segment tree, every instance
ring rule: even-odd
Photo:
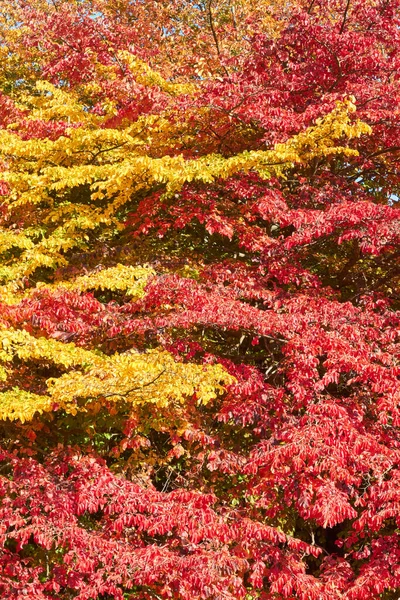
[[[400,587],[400,442],[399,169],[398,165],[400,8],[398,0],[320,0],[308,2],[162,2],[17,0],[1,3],[0,130],[1,193],[0,418],[2,436],[0,471],[0,591],[5,598],[104,600],[109,598],[369,600],[397,598]]]

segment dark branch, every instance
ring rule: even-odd
[[[313,8],[315,3],[315,0],[312,0],[307,11],[308,14],[311,14]]]
[[[108,398],[109,397],[115,396],[124,397],[128,396],[132,392],[140,390],[153,384],[154,383],[165,373],[166,369],[165,369],[159,373],[154,379],[140,386],[136,386],[130,389],[123,393],[114,392],[112,393],[106,394],[102,394],[98,397]]]
[[[345,26],[347,18],[351,0],[347,0],[346,8],[345,9],[343,18],[339,33],[342,34],[344,31]]]

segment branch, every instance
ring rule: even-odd
[[[94,161],[100,154],[113,151],[114,150],[118,149],[126,145],[127,143],[128,142],[123,142],[121,143],[116,145],[112,147],[106,148],[100,150],[95,153],[91,152],[92,156]]]
[[[307,11],[307,14],[311,14],[314,4],[315,4],[315,0],[312,0],[309,7]]]
[[[213,20],[211,8],[211,0],[207,1],[207,7],[209,22],[211,30],[216,47],[218,55],[219,57],[220,55],[220,49],[218,39],[215,30],[213,22]]]
[[[335,82],[330,86],[328,92],[331,92],[340,80],[341,79],[343,75],[341,66],[340,61],[337,55],[334,51],[329,45],[324,42],[320,40],[316,40],[316,42],[323,46],[330,54],[334,59],[336,64],[337,70],[338,71]]]
[[[134,391],[137,391],[149,386],[156,382],[165,372],[167,370],[165,369],[159,373],[154,379],[140,386],[136,386],[130,389],[123,393],[117,393],[117,392],[105,394],[101,394],[96,397],[100,398],[101,397],[106,398],[114,396],[125,397],[127,396]]]
[[[218,39],[214,26],[212,13],[211,6],[212,0],[207,1],[207,9],[210,27],[217,51],[218,57],[220,57],[221,51],[220,53],[220,48]],[[229,74],[225,66],[223,64],[222,66],[227,76],[229,76]]]
[[[237,25],[235,13],[235,9],[234,4],[232,7],[231,5],[231,10],[233,25],[235,29],[237,29]]]
[[[374,157],[379,156],[386,153],[396,152],[400,151],[400,146],[394,146],[392,147],[384,148],[384,149],[377,151],[366,156],[365,159],[373,158]]]
[[[351,0],[347,0],[346,8],[345,9],[343,18],[341,26],[339,32],[339,34],[342,34],[344,32],[344,28],[346,23],[347,18]]]

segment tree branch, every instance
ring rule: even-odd
[[[400,151],[400,146],[394,146],[392,147],[388,147],[370,154],[365,157],[367,159],[382,155],[383,154]]]
[[[154,379],[140,386],[136,386],[130,389],[123,393],[119,393],[117,392],[105,394],[101,394],[96,397],[100,398],[101,397],[106,398],[114,396],[125,397],[127,396],[134,391],[137,391],[149,386],[156,382],[165,372],[167,370],[165,369],[159,373]]]
[[[210,27],[217,51],[218,56],[220,56],[220,50],[219,43],[214,26],[211,7],[211,0],[207,1],[207,9]]]
[[[312,0],[307,11],[307,14],[311,14],[313,8],[315,3],[315,0]]]
[[[345,9],[343,18],[341,26],[339,32],[341,35],[344,31],[344,30],[347,18],[351,0],[347,0],[346,8]]]
[[[219,58],[221,53],[218,39],[214,26],[212,12],[211,8],[212,0],[208,0],[207,5],[207,10],[210,27],[215,44],[218,56]],[[225,66],[223,64],[222,66],[227,76],[229,76],[229,74]]]

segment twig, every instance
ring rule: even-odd
[[[105,394],[101,394],[96,397],[101,397],[106,398],[114,396],[125,397],[127,396],[134,391],[136,391],[144,388],[153,384],[154,383],[165,373],[166,369],[165,369],[159,373],[154,379],[140,386],[136,386],[130,389],[123,393],[119,393],[117,392]]]
[[[218,39],[215,30],[213,22],[213,20],[211,8],[211,1],[213,0],[209,0],[207,4],[207,8],[210,26],[213,37],[216,47],[218,55],[220,56],[220,49]]]
[[[218,56],[220,57],[221,51],[220,53],[220,48],[218,39],[214,26],[212,13],[211,6],[212,0],[207,1],[207,9],[210,27],[212,34],[216,47]],[[223,64],[222,66],[227,76],[229,76],[229,74],[225,66]]]
[[[312,0],[309,7],[307,11],[308,14],[311,14],[313,7],[315,3],[315,0]]]
[[[348,12],[350,5],[351,0],[347,0],[346,8],[345,9],[343,18],[341,26],[339,32],[341,35],[344,31],[344,28],[346,23]]]

